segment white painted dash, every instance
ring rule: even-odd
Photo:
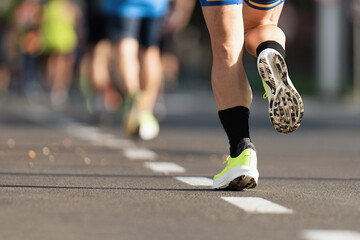
[[[176,179],[180,181],[190,185],[193,186],[212,186],[213,182],[213,180],[209,178],[203,177],[176,177]]]
[[[130,147],[134,147],[134,143],[128,140],[124,139],[113,138],[110,138],[106,139],[102,142],[104,146],[113,149],[120,149],[118,150],[125,149]]]
[[[301,233],[301,237],[306,240],[360,240],[360,233],[358,232],[346,230],[317,230],[313,229],[315,230],[305,230]]]
[[[294,211],[278,204],[272,202],[262,198],[256,197],[220,197],[224,200],[238,207],[247,212],[257,214],[257,213],[268,214],[292,214],[293,212]]]
[[[128,149],[124,149],[124,156],[129,159],[132,160],[156,160],[158,156],[156,153],[150,150],[143,148],[126,148]]]
[[[186,171],[185,168],[182,167],[174,163],[168,162],[145,162],[144,165],[146,168],[150,169],[155,172],[159,172],[176,173],[182,173]]]
[[[134,143],[130,141],[125,139],[119,139],[113,134],[106,133],[102,133],[99,128],[88,126],[73,122],[65,122],[64,126],[69,135],[70,135],[79,139],[86,140],[92,143],[92,144],[96,146],[107,147],[111,149],[121,150],[126,148],[133,147],[134,147]]]

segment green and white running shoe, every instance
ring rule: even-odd
[[[139,103],[140,93],[135,93],[137,94],[130,95],[125,98],[122,108],[123,122],[125,132],[128,137],[139,137],[143,140],[149,140],[153,139],[158,136],[159,132],[159,124],[157,120],[151,112],[142,110],[139,109]]]
[[[225,163],[227,164],[223,171],[214,177],[213,184],[212,188],[217,189],[221,189],[236,190],[240,191],[244,189],[248,189],[256,187],[258,182],[259,174],[257,168],[257,159],[256,152],[252,149],[245,149],[238,157],[234,158],[228,157]]]
[[[153,139],[158,136],[159,132],[159,124],[157,120],[151,112],[145,111],[143,111],[139,113],[139,135],[141,139],[145,140],[149,140]]]
[[[264,98],[268,97],[269,105],[269,117],[275,129],[281,133],[289,133],[295,131],[300,125],[303,116],[304,108],[303,102],[300,95],[295,88],[290,79],[285,61],[278,51],[271,49],[265,49],[259,54],[257,62],[258,70],[263,82],[265,90]]]

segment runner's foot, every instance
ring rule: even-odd
[[[159,124],[157,120],[151,112],[142,110],[139,109],[139,105],[140,93],[139,93],[126,97],[123,105],[124,127],[126,135],[130,137],[139,137],[143,140],[149,140],[153,139],[158,136],[159,132]]]
[[[303,102],[300,95],[295,88],[290,79],[285,61],[281,55],[275,50],[269,48],[262,51],[259,55],[257,64],[259,73],[262,79],[265,90],[265,97],[267,97],[269,101],[269,117],[275,129],[281,133],[288,133],[296,130],[300,125],[303,116],[304,108]]]
[[[240,191],[244,189],[248,189],[256,187],[258,182],[259,174],[257,168],[257,158],[255,150],[249,148],[244,150],[238,157],[234,158],[228,157],[225,163],[227,164],[223,171],[215,176],[214,179],[212,188],[217,189],[236,190]]]
[[[139,113],[139,135],[141,139],[145,140],[149,140],[153,139],[158,136],[159,132],[159,124],[157,120],[152,113],[151,113],[147,111],[143,111]]]

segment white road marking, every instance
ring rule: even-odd
[[[73,137],[91,142],[95,146],[107,147],[111,149],[120,150],[124,150],[124,154],[128,159],[135,160],[156,160],[158,156],[155,152],[144,148],[137,148],[135,144],[131,140],[121,139],[117,138],[114,134],[102,133],[100,129],[96,127],[92,126],[88,126],[77,122],[70,118],[62,117],[57,119],[61,127],[65,129],[68,134]],[[51,116],[51,111],[41,105],[37,104],[33,104],[30,106],[31,110],[28,115],[33,119],[31,120],[42,123],[47,121],[46,117]]]
[[[99,129],[95,127],[90,127],[75,123],[68,123],[66,126],[67,133],[71,136],[84,140],[86,140],[97,146],[101,146],[108,147],[108,148],[121,150],[129,147],[133,147],[134,145],[131,141],[123,139],[118,139],[115,135],[106,133],[101,133]]]
[[[247,212],[251,213],[278,214],[292,214],[293,210],[287,208],[262,198],[256,197],[220,197],[224,200],[238,207]]]
[[[360,240],[360,234],[359,232],[344,230],[317,230],[313,229],[315,230],[305,230],[301,233],[301,237],[304,239],[309,240]]]
[[[109,139],[104,139],[102,143],[104,147],[105,146],[108,147],[108,148],[121,150],[130,147],[134,147],[135,145],[134,143],[128,140],[124,139],[112,138],[107,138]]]
[[[86,127],[81,125],[75,124],[68,124],[70,125],[66,126],[66,130],[69,135],[80,139],[91,141],[99,138],[99,132],[94,128]]]
[[[129,159],[132,160],[156,160],[158,157],[158,155],[154,152],[150,150],[143,148],[128,148],[124,150],[124,156]]]
[[[176,179],[180,181],[190,185],[193,186],[212,186],[213,182],[213,180],[209,178],[203,177],[176,177]]]
[[[168,162],[145,162],[144,165],[146,168],[150,169],[155,172],[175,173],[182,173],[186,171],[185,168],[182,167],[174,163]]]

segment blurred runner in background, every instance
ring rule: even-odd
[[[13,13],[16,7],[20,1],[8,0],[2,0],[0,3],[0,94],[6,93],[10,84],[11,78],[11,60],[9,56],[11,48],[12,49],[14,48],[10,46],[10,43],[15,41],[10,41],[10,35],[15,36],[14,35],[10,26],[12,21]]]
[[[17,67],[13,69],[13,73],[16,73],[11,86],[23,93],[28,94],[33,92],[39,90],[38,71],[37,59],[41,46],[41,38],[39,28],[42,20],[40,0],[24,0],[18,2],[14,11],[12,18],[12,30],[13,34],[11,38],[17,44],[10,46],[12,64],[16,65]]]
[[[162,69],[159,49],[158,44],[164,16],[168,7],[168,0],[104,0],[103,5],[103,9],[108,18],[107,28],[110,39],[115,46],[116,76],[121,85],[121,89],[124,94],[123,113],[125,133],[129,136],[139,136],[146,141],[155,138],[159,132],[159,125],[157,120],[153,114],[154,107],[162,80]]]
[[[176,88],[180,69],[180,65],[178,57],[177,48],[175,39],[177,34],[187,26],[190,20],[195,6],[196,0],[170,0],[168,10],[165,16],[164,24],[162,28],[160,43],[161,57],[163,67],[163,71],[165,83],[167,89],[172,89]]]
[[[55,108],[62,108],[67,101],[69,89],[73,78],[75,57],[74,51],[78,43],[78,36],[76,30],[76,25],[82,17],[82,13],[78,5],[69,0],[48,0],[43,7],[43,17],[41,26],[42,42],[42,53],[49,56],[46,68],[47,70],[47,83],[50,88],[50,96],[51,102]]]
[[[106,29],[106,18],[101,8],[103,0],[85,0],[85,14],[87,34],[87,46],[86,53],[81,63],[80,76],[80,88],[82,93],[85,98],[87,110],[93,116],[93,120],[97,122],[101,120],[105,114],[114,112],[119,109],[122,101],[121,96],[114,86],[111,80],[112,54],[112,48],[110,40],[107,38]]]

